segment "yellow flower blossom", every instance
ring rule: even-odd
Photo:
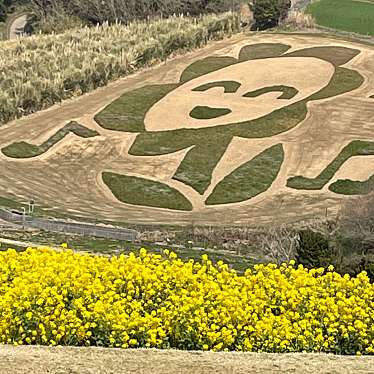
[[[240,275],[221,261],[215,266],[205,254],[200,261],[183,261],[173,252],[165,251],[163,256],[151,254],[142,249],[137,257],[134,253],[111,258],[43,248],[30,248],[24,252],[8,251],[0,252],[0,344],[76,345],[80,346],[97,345],[120,348],[134,348],[138,347],[195,349],[223,351],[229,350],[279,352],[331,352],[347,354],[374,354],[374,286],[364,272],[356,277],[341,276],[330,267],[327,272],[323,268],[309,270],[292,262],[280,266],[259,264]]]

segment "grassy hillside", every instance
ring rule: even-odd
[[[321,0],[315,2],[308,7],[307,11],[313,15],[318,25],[319,25],[345,31],[357,33],[365,35],[374,35],[374,0]]]
[[[203,46],[210,40],[219,39],[238,31],[239,27],[237,16],[230,13],[219,15],[210,15],[197,18],[175,17],[147,22],[135,22],[125,26],[119,24],[71,30],[59,35],[39,36],[23,39],[17,43],[13,41],[0,43],[0,70],[7,79],[0,80],[0,123],[41,110],[65,99],[80,95],[105,85],[110,81],[129,74],[142,67],[165,59],[175,52],[189,50]]]

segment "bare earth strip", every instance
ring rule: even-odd
[[[137,350],[122,350],[91,348],[60,348],[20,347],[2,346],[0,350],[0,374],[27,374],[31,373],[46,374],[128,374],[132,373],[141,374],[202,374],[215,373],[219,374],[270,373],[297,373],[310,374],[314,373],[345,374],[349,373],[366,374],[373,373],[374,357],[358,357],[315,354],[262,354],[240,353],[185,352],[177,351]]]
[[[321,191],[299,191],[286,188],[287,178],[297,175],[315,177],[332,161],[345,145],[356,139],[374,141],[374,109],[373,100],[369,98],[374,86],[374,48],[355,43],[309,35],[254,34],[250,36],[241,34],[225,41],[213,43],[201,50],[179,57],[159,66],[118,81],[92,93],[6,125],[0,128],[0,148],[19,141],[40,144],[70,121],[75,120],[87,127],[97,131],[102,135],[92,139],[83,139],[71,134],[40,157],[30,160],[12,160],[0,154],[0,196],[15,196],[27,200],[33,198],[38,203],[65,212],[73,212],[81,216],[133,223],[206,224],[262,224],[276,221],[289,222],[337,212],[346,197],[332,193],[326,187]],[[337,97],[310,103],[308,116],[305,121],[287,133],[264,139],[247,139],[235,138],[214,173],[211,187],[202,197],[191,188],[171,179],[175,173],[187,150],[168,155],[153,157],[137,157],[128,155],[128,150],[135,139],[135,135],[104,130],[93,121],[94,115],[125,92],[150,84],[173,83],[178,81],[183,70],[194,61],[212,55],[228,55],[236,57],[242,46],[258,43],[282,43],[292,45],[292,50],[316,46],[344,46],[362,50],[361,54],[348,63],[347,67],[358,71],[364,76],[365,82],[358,90]],[[277,180],[268,191],[247,202],[213,207],[204,207],[204,201],[217,183],[241,164],[250,160],[260,152],[281,142],[285,145],[286,158]],[[104,171],[140,176],[165,183],[179,190],[190,199],[194,206],[193,212],[176,212],[164,209],[146,208],[119,203],[102,181],[100,174]],[[357,171],[357,161],[349,161],[334,178],[332,182],[342,177],[364,180],[374,173],[373,158],[367,157],[360,164],[360,172]]]

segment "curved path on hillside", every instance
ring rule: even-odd
[[[38,203],[75,216],[92,217],[102,220],[147,224],[167,223],[172,224],[259,224],[273,222],[287,222],[309,218],[337,212],[345,198],[325,190],[319,191],[296,191],[285,188],[285,182],[288,175],[305,175],[313,178],[338,154],[343,146],[357,137],[374,141],[374,111],[373,100],[368,98],[373,94],[374,80],[373,67],[374,49],[363,45],[311,35],[254,34],[250,35],[238,35],[230,39],[213,43],[205,48],[174,59],[158,66],[120,80],[86,95],[0,127],[0,148],[14,142],[23,141],[37,144],[47,139],[68,122],[74,120],[91,129],[100,132],[101,136],[93,139],[80,139],[71,134],[45,154],[32,160],[11,160],[0,154],[0,196],[15,196],[27,200],[32,198]],[[243,45],[266,42],[275,43],[280,42],[292,45],[295,49],[308,46],[337,45],[360,48],[363,52],[349,65],[362,73],[367,81],[356,92],[310,104],[308,117],[303,124],[286,134],[281,134],[277,140],[287,142],[287,167],[282,169],[278,180],[266,193],[247,203],[205,208],[198,205],[200,196],[177,181],[172,181],[172,187],[183,191],[197,207],[193,212],[178,212],[120,204],[101,181],[100,174],[103,170],[124,174],[133,173],[167,181],[175,172],[184,156],[185,151],[152,158],[129,156],[127,152],[135,139],[135,135],[104,130],[93,120],[94,115],[126,91],[150,84],[177,82],[186,65],[212,54],[236,56]],[[234,169],[235,165],[245,162],[254,155],[266,148],[271,139],[256,140],[235,138],[220,165],[223,174],[215,173],[212,180],[217,181]],[[364,180],[374,164],[371,158],[358,168],[354,163],[348,164],[343,175]],[[327,150],[326,143],[331,144]]]
[[[13,21],[9,27],[9,39],[16,39],[20,37],[21,36],[23,36],[25,27],[27,23],[27,15],[25,15],[27,14],[21,15],[15,19]]]

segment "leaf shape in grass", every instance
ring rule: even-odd
[[[206,74],[213,72],[232,65],[237,63],[239,61],[233,57],[223,56],[224,57],[217,56],[208,57],[197,61],[188,66],[181,75],[180,82],[183,83],[199,77]]]
[[[323,99],[337,96],[345,93],[350,92],[360,87],[364,82],[364,78],[359,72],[352,70],[344,68],[339,67],[335,69],[335,73],[327,86],[318,92],[312,95],[308,100],[319,100]]]
[[[320,175],[315,178],[308,178],[301,176],[296,176],[288,179],[287,186],[294,189],[307,190],[319,190],[323,188],[333,177],[340,168],[346,161],[352,157],[359,156],[365,156],[374,155],[374,142],[356,140],[348,144],[340,153],[325,169]]]
[[[215,188],[206,201],[206,205],[216,205],[234,203],[246,201],[268,190],[271,186],[277,177],[284,159],[284,152],[282,144],[278,144],[266,150],[248,162],[238,168],[232,173],[224,178]]]
[[[329,190],[335,193],[345,195],[365,195],[374,192],[374,174],[368,180],[363,182],[359,181],[345,180],[339,180],[329,186]]]
[[[103,172],[102,177],[104,182],[118,200],[124,203],[134,205],[183,211],[191,211],[193,208],[191,202],[184,197],[179,191],[165,184],[138,177],[122,175],[108,172]]]
[[[73,121],[68,124],[58,131],[46,141],[40,145],[35,145],[25,142],[17,142],[2,148],[2,153],[6,156],[12,158],[30,158],[38,156],[46,152],[56,144],[63,139],[71,132],[80,137],[85,138],[89,138],[94,137],[99,135],[99,133],[93,130],[87,128],[74,121]]]
[[[190,186],[202,195],[210,185],[213,171],[226,151],[233,137],[222,137],[216,136],[201,143],[201,142],[191,149],[183,160],[173,178],[174,179],[182,182]]]
[[[233,112],[229,109],[223,108],[214,108],[206,106],[196,106],[190,113],[190,117],[195,118],[193,119],[205,120],[217,118],[224,116]]]
[[[331,63],[332,64],[337,67],[346,64],[362,52],[359,50],[346,47],[332,46],[322,46],[320,47],[316,47],[306,48],[288,53],[283,57],[312,57],[321,59]]]
[[[192,91],[199,92],[204,92],[209,90],[213,88],[224,88],[224,93],[236,93],[239,88],[240,88],[241,84],[241,83],[234,81],[216,81],[218,82],[213,82],[205,84],[193,89]]]
[[[270,92],[279,92],[282,94],[277,98],[280,99],[291,99],[296,96],[299,92],[296,88],[288,86],[280,85],[276,86],[265,87],[254,91],[252,91],[247,93],[242,97],[254,98]]]
[[[288,51],[291,47],[291,46],[279,43],[257,43],[259,44],[248,45],[243,47],[240,52],[239,57],[239,61],[242,62],[250,60],[280,57],[282,55]]]
[[[144,121],[146,114],[151,107],[173,90],[177,88],[180,84],[163,84],[161,85],[153,85],[145,86],[135,90],[127,92],[118,99],[113,102],[95,116],[95,121],[103,128],[108,130],[139,133],[145,131]]]

